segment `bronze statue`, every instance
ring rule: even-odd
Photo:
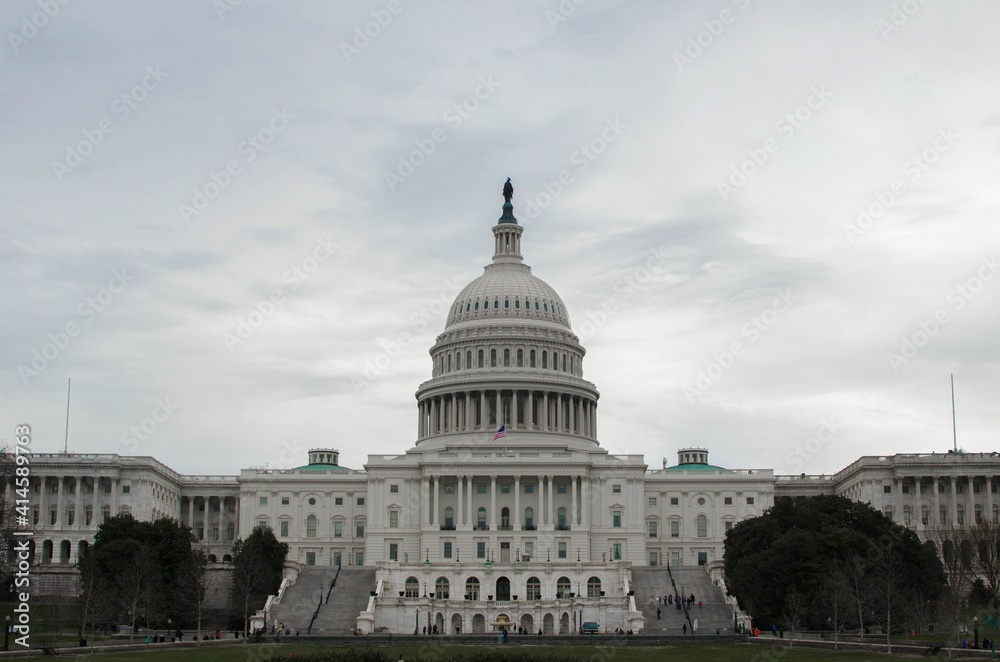
[[[513,196],[513,188],[511,183],[511,179],[508,177],[506,182],[503,188],[503,196],[505,200],[505,203],[510,203]]]

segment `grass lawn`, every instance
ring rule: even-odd
[[[561,656],[592,658],[597,662],[696,662],[720,660],[726,662],[749,662],[768,658],[769,647],[749,644],[654,646],[638,646],[617,648],[596,646],[523,647],[528,651],[536,650]],[[145,661],[154,662],[176,660],[195,662],[246,662],[250,660],[288,659],[289,655],[322,652],[331,646],[293,643],[258,647],[252,644],[210,645],[197,648],[151,650],[147,653],[136,652],[102,655],[100,659]],[[857,662],[886,659],[885,655],[868,653],[838,652],[804,648],[781,649],[773,659],[779,659],[783,662],[807,662],[818,660]],[[397,660],[401,656],[405,660],[420,656],[431,658],[437,656],[446,657],[484,647],[455,645],[441,646],[386,646],[381,648]],[[63,653],[65,659],[81,659],[85,656],[69,656],[68,651]],[[518,646],[509,644],[504,648],[517,651]]]

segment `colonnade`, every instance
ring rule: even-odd
[[[463,391],[427,397],[419,402],[418,435],[420,439],[451,432],[494,431],[502,425],[509,431],[526,430],[560,432],[597,439],[597,401],[585,396],[546,390],[516,389],[484,389]]]

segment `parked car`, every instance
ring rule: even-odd
[[[597,634],[599,631],[599,627],[598,623],[594,622],[584,622],[581,628],[581,634]]]

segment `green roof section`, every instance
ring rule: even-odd
[[[348,471],[351,469],[332,464],[310,464],[304,466],[292,468],[293,471],[305,470],[306,471],[316,471],[335,470]]]
[[[693,463],[683,464],[665,468],[664,471],[703,471],[707,472],[712,471],[719,471],[730,472],[730,470],[713,465]]]

